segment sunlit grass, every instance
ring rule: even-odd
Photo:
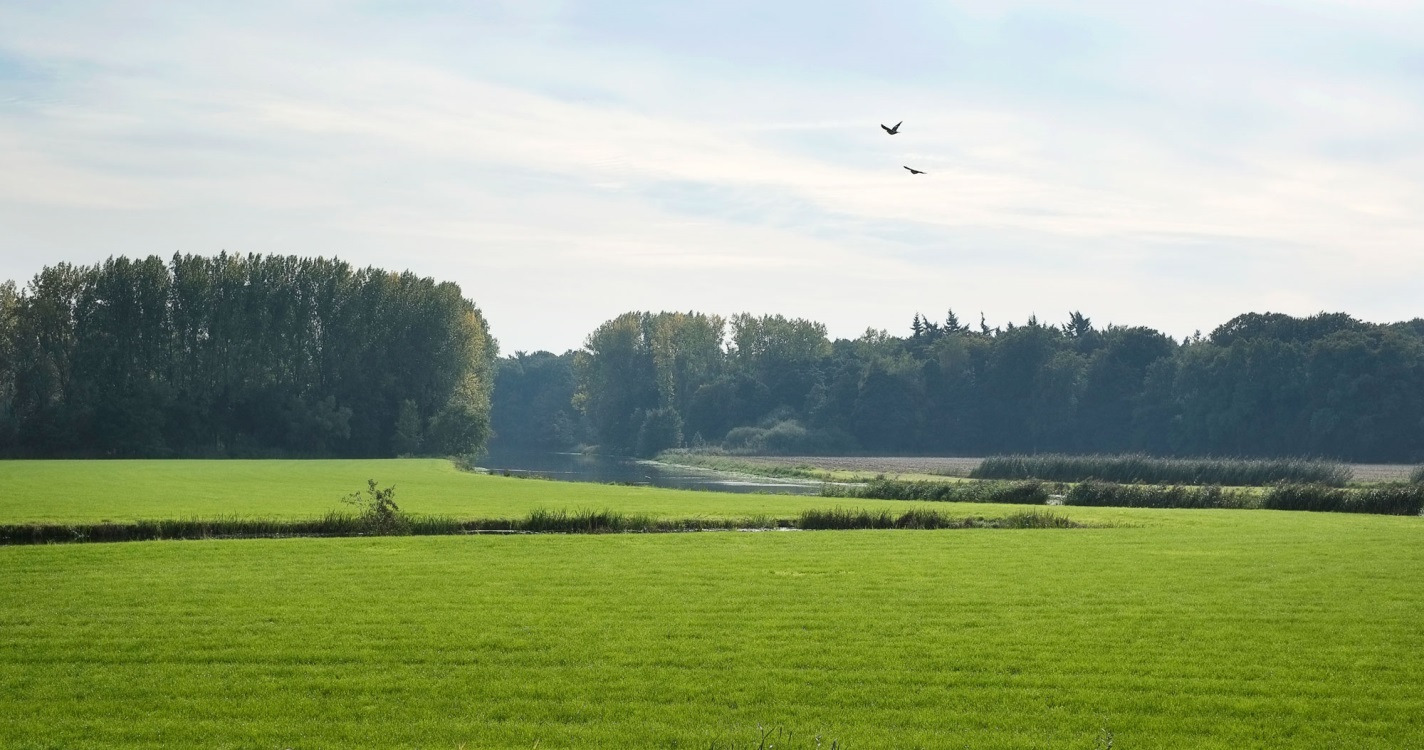
[[[0,548],[0,744],[7,748],[267,747],[276,748],[674,747],[747,746],[760,724],[841,741],[843,747],[1089,748],[1105,724],[1121,748],[1398,748],[1424,744],[1424,655],[1420,651],[1424,528],[1419,519],[1273,512],[1180,510],[1137,512],[1182,519],[1134,528],[333,539],[166,542]]]
[[[391,460],[251,461],[0,461],[0,522],[82,522],[231,517],[262,518],[317,518],[344,508],[340,498],[365,487],[369,478],[396,487],[399,506],[407,512],[461,518],[521,516],[536,508],[602,509],[670,516],[705,516],[720,517],[795,514],[809,507],[825,507],[824,499],[766,495],[739,495],[616,485],[580,484],[473,474],[459,470],[449,461],[434,459]]]
[[[1424,744],[1424,623],[1424,519],[1278,511],[1058,507],[1050,509],[1028,506],[703,493],[477,476],[438,461],[374,462],[1,462],[0,520],[228,517],[320,518],[370,477],[395,486],[403,510],[465,518],[529,518],[553,530],[594,518],[628,520],[795,516],[826,527],[885,525],[887,530],[182,541],[0,547],[0,748],[256,747],[260,748],[753,747],[767,727],[795,736],[777,747],[821,747],[1091,748],[1107,726],[1118,748],[1397,748]],[[1024,520],[1000,525],[1113,524],[1112,528],[965,528],[918,530],[972,516]]]

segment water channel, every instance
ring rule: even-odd
[[[476,463],[492,473],[519,476],[532,476],[565,481],[620,483],[682,489],[707,490],[726,492],[813,495],[819,494],[822,484],[815,481],[767,478],[661,464],[632,458],[572,453],[546,452],[512,449],[496,445]]]

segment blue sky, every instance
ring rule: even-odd
[[[1424,4],[1386,0],[1163,4],[1131,2],[576,2],[36,3],[0,1],[0,277],[25,281],[45,264],[147,254],[239,252],[320,254],[454,280],[482,307],[504,351],[575,348],[597,323],[629,309],[775,313],[824,320],[834,336],[855,337],[870,326],[902,333],[916,311],[938,318],[952,305],[963,319],[1060,321],[1079,309],[1099,323],[1148,324],[1181,337],[1247,311],[1343,311],[1378,322],[1420,316],[1424,273]],[[877,126],[901,120],[903,132],[890,138]]]

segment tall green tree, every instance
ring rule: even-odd
[[[560,356],[542,350],[531,354],[519,352],[499,360],[493,394],[491,418],[497,444],[527,448],[568,449],[590,441],[582,416],[573,406],[576,383],[574,368],[575,353],[571,351]]]
[[[578,382],[575,403],[587,418],[601,448],[606,452],[628,455],[636,452],[638,432],[647,412],[659,408],[660,397],[657,373],[643,323],[646,317],[645,313],[626,313],[599,326],[587,339],[584,348],[576,354],[575,365]]]
[[[854,340],[828,341],[821,325],[774,316],[733,315],[728,345],[719,354],[715,335],[701,335],[702,347],[679,343],[679,336],[708,331],[688,324],[697,314],[631,314],[601,327],[583,353],[578,399],[604,444],[628,451],[651,451],[653,444],[675,443],[679,425],[684,440],[726,443],[735,449],[831,446],[874,452],[982,454],[1009,451],[1149,452],[1185,455],[1321,455],[1362,460],[1424,461],[1424,320],[1378,326],[1335,313],[1299,318],[1272,313],[1239,315],[1214,331],[1181,344],[1148,327],[1098,327],[1079,311],[1058,327],[1031,318],[1025,324],[972,330],[950,312],[943,327],[916,314],[904,339],[875,329]]]
[[[725,322],[721,317],[692,313],[666,312],[658,313],[628,313],[605,323],[589,336],[583,349],[575,357],[575,370],[578,383],[575,399],[601,446],[608,452],[649,455],[665,448],[678,447],[684,440],[682,413],[692,408],[698,388],[717,377],[723,366]]]
[[[19,296],[13,281],[0,282],[0,451],[14,443],[17,424],[15,410],[17,358],[16,338],[19,310]]]
[[[10,401],[14,438],[0,445],[9,455],[353,455],[392,455],[398,442],[408,448],[410,431],[396,425],[408,403],[413,404],[426,450],[455,454],[479,450],[488,437],[495,345],[477,308],[452,284],[374,269],[355,270],[341,261],[290,256],[222,255],[214,257],[114,258],[89,268],[62,264],[45,269],[4,304],[4,339],[12,360],[0,382],[14,384]]]

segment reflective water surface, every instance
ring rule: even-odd
[[[726,492],[812,495],[820,494],[821,482],[751,477],[707,470],[676,467],[622,457],[520,450],[495,446],[476,463],[494,473],[524,476],[537,476],[556,480],[632,484],[683,489],[712,490]]]

